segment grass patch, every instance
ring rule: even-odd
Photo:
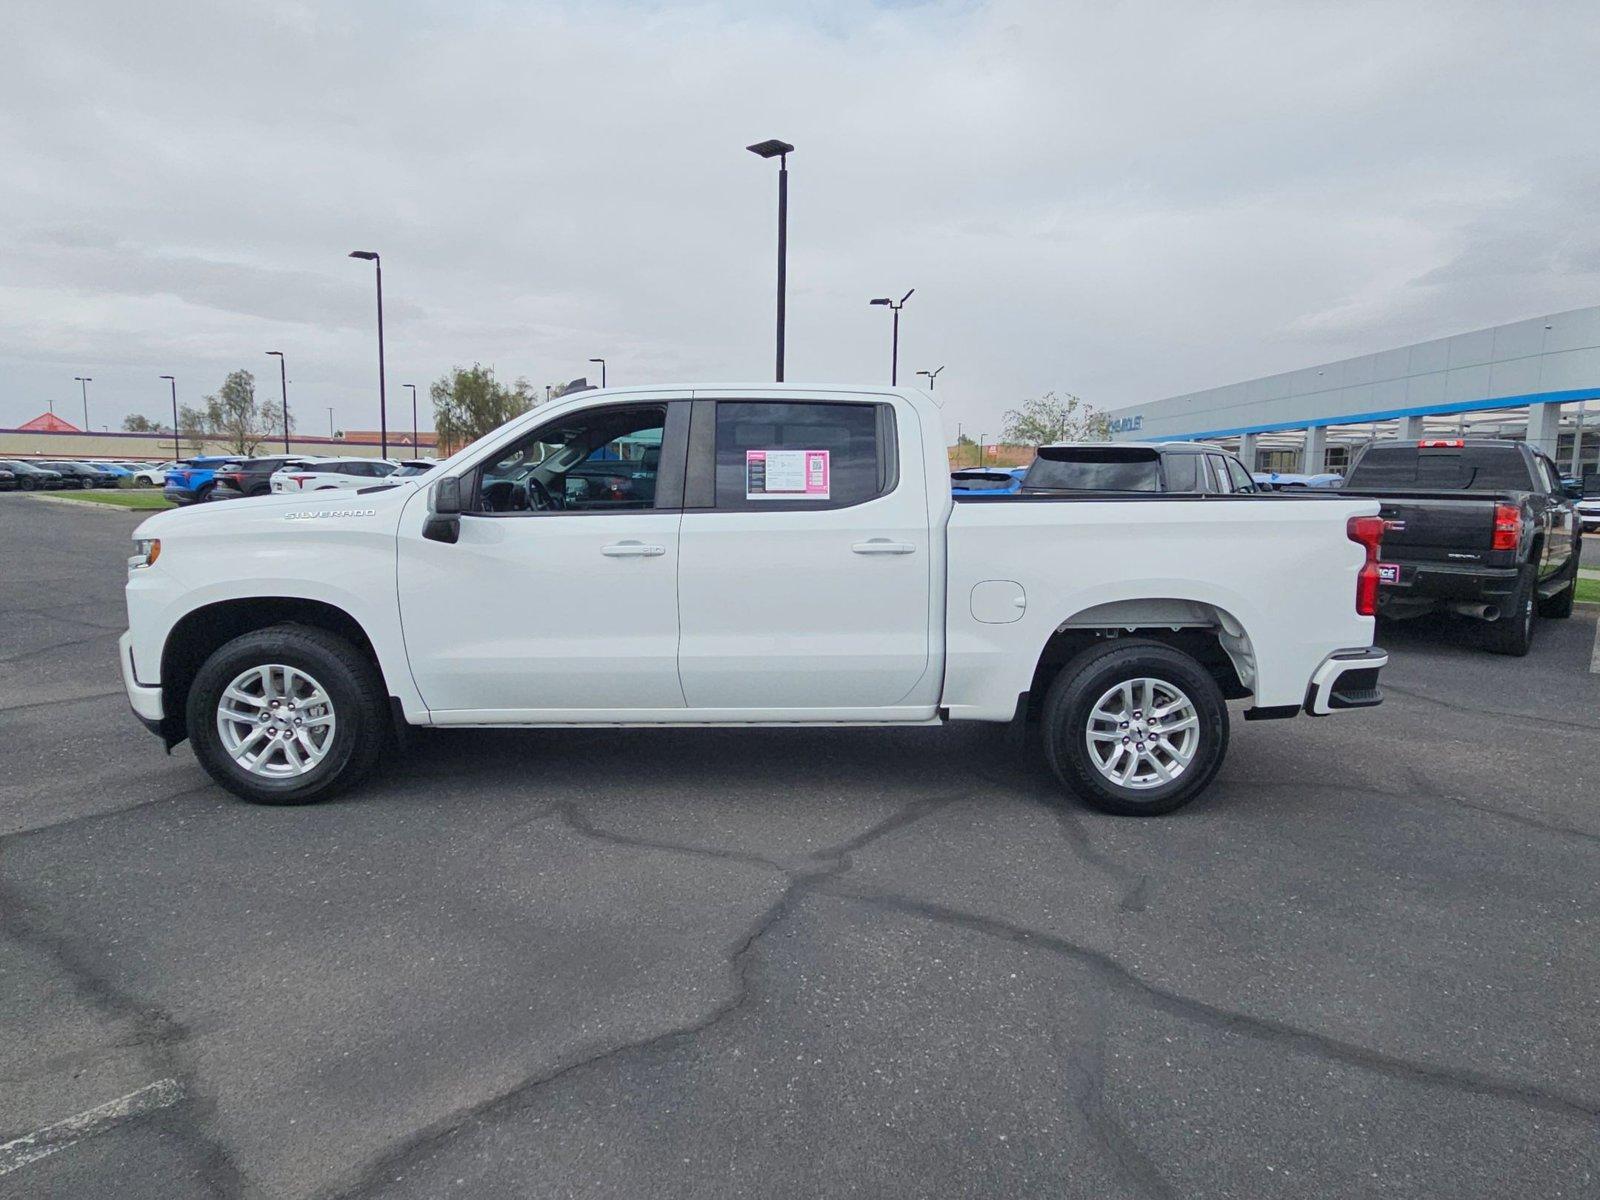
[[[1600,580],[1581,578],[1577,581],[1576,601],[1582,603],[1591,603],[1600,604]]]
[[[45,493],[54,498],[113,506],[135,511],[158,511],[178,507],[173,503],[164,499],[159,492],[153,491],[144,492],[132,490],[93,490],[89,491],[60,491]]]

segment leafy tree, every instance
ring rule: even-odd
[[[1102,440],[1109,436],[1108,418],[1071,393],[1059,398],[1054,392],[1047,392],[1041,397],[1026,401],[1020,409],[1010,410],[1004,414],[1005,424],[1002,440],[1009,444],[1034,446],[1058,442]]]
[[[257,402],[253,374],[245,369],[230,373],[217,393],[204,397],[204,408],[184,406],[179,417],[180,434],[198,450],[205,441],[221,443],[228,453],[244,456],[253,455],[262,442],[281,434],[284,424],[282,406],[276,401]],[[288,425],[292,431],[294,423],[292,414]]]
[[[476,363],[470,368],[456,367],[430,385],[430,395],[434,408],[434,424],[442,447],[457,449],[474,441],[534,407],[537,400],[527,380],[520,379],[510,388],[495,379],[492,367],[486,368]]]
[[[131,413],[126,416],[122,423],[122,430],[127,432],[146,433],[170,433],[170,428],[153,421],[143,414]]]

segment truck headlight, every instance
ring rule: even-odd
[[[134,544],[135,553],[128,559],[128,566],[130,570],[145,568],[154,564],[159,556],[161,548],[160,539],[135,539]]]

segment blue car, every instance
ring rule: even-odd
[[[197,456],[183,462],[167,473],[163,493],[164,498],[181,506],[210,500],[216,487],[216,472],[226,465],[240,463],[240,459],[229,456]]]
[[[115,463],[99,461],[91,461],[88,465],[103,472],[107,472],[120,478],[132,477],[134,472],[128,468]]]
[[[1027,467],[1007,468],[971,467],[951,471],[952,493],[956,495],[1000,495],[1020,492],[1023,478],[1027,472]]]

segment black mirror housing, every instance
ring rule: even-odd
[[[423,525],[422,536],[426,539],[449,544],[457,543],[460,535],[461,515],[460,477],[451,476],[440,480],[432,487],[429,499],[429,514]]]

